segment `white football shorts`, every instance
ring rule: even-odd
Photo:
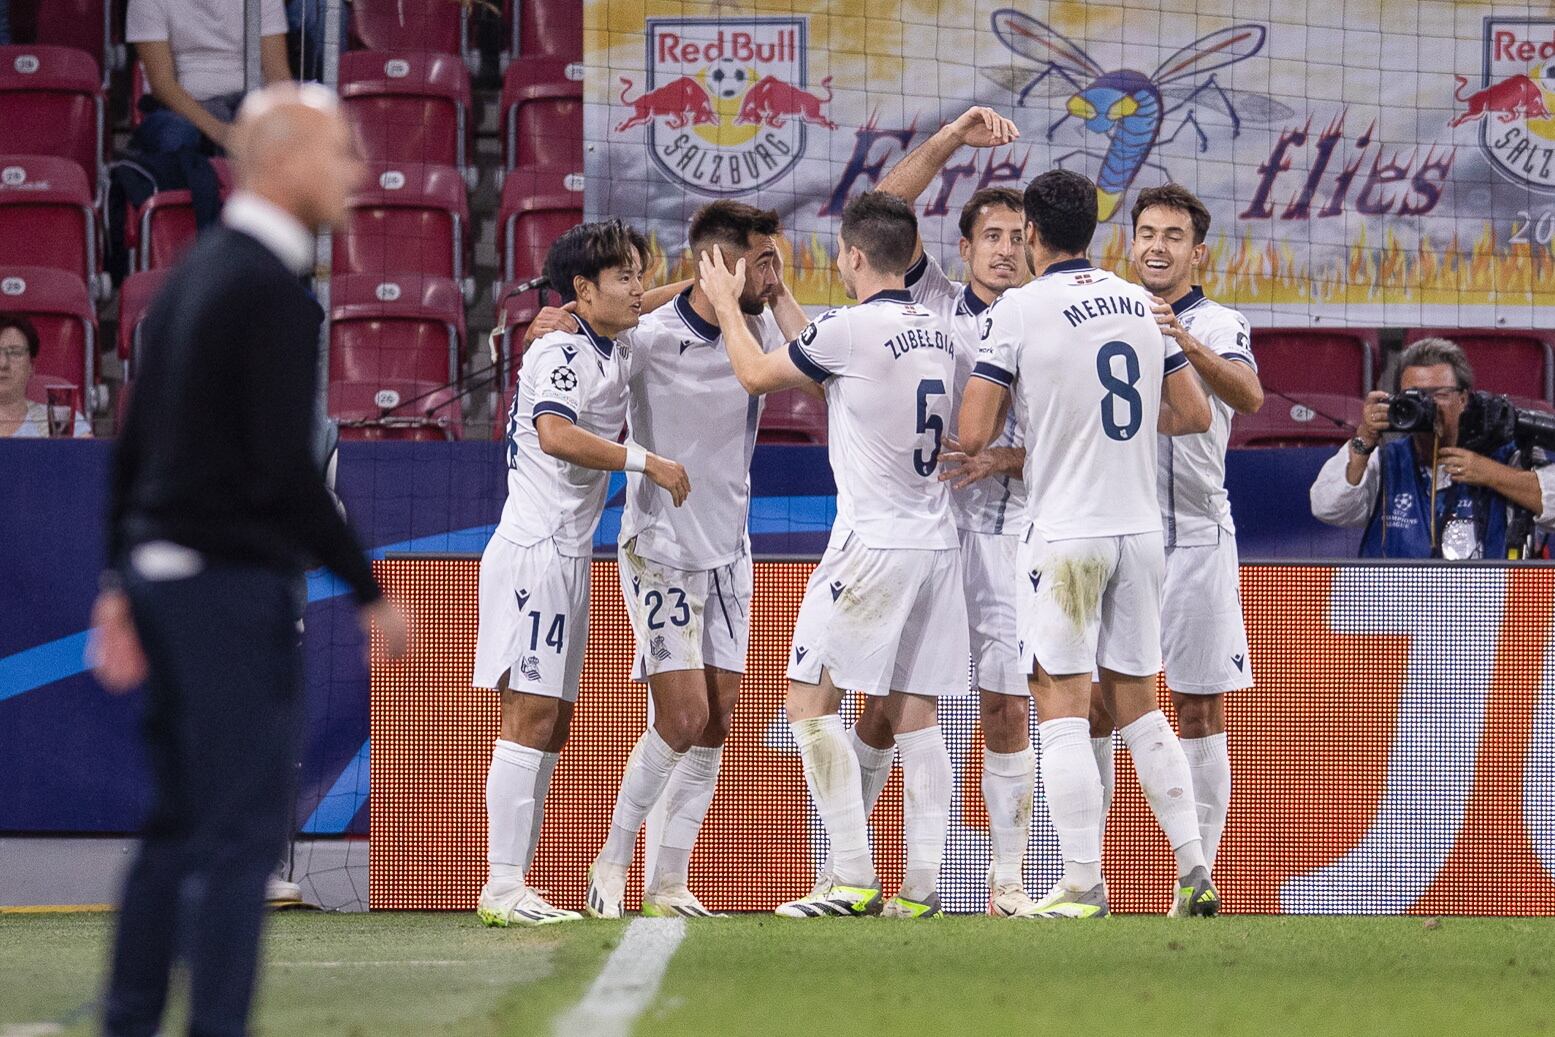
[[[737,673],[744,673],[749,637],[749,613],[753,579],[750,555],[712,570],[682,570],[635,555],[635,538],[619,548],[619,570],[623,595],[637,644],[632,679],[641,681],[659,673],[715,667]]]
[[[504,673],[508,673],[509,690],[576,701],[588,633],[590,558],[563,556],[550,538],[525,547],[494,534],[482,555],[479,574],[479,619],[473,683],[478,688],[496,688]]]
[[[961,557],[969,626],[970,648],[975,671],[974,683],[977,688],[989,692],[1024,697],[1029,695],[1027,678],[1017,650],[1016,583],[1018,536],[960,530]]]
[[[809,579],[795,626],[787,677],[797,682],[818,684],[824,666],[836,687],[882,697],[892,691],[939,697],[957,697],[970,693],[968,624],[959,549],[871,549],[854,533],[830,545]]]
[[[1183,694],[1217,694],[1251,687],[1254,682],[1240,594],[1238,553],[1235,538],[1224,534],[1217,545],[1181,546],[1167,550],[1162,615],[1162,646],[1168,688]]]

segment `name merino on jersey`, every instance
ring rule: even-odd
[[[1163,519],[1166,546],[1202,546],[1216,544],[1222,536],[1234,536],[1235,530],[1225,484],[1225,462],[1234,410],[1206,387],[1212,415],[1211,428],[1202,434],[1161,438],[1157,494]],[[1197,286],[1172,306],[1182,326],[1210,351],[1227,360],[1244,363],[1258,370],[1250,345],[1249,324],[1239,312],[1205,297]]]
[[[579,467],[545,453],[540,446],[534,420],[542,414],[554,414],[614,443],[626,420],[627,350],[595,332],[580,318],[580,333],[552,332],[537,340],[526,353],[508,419],[508,494],[496,534],[523,547],[554,537],[558,552],[571,558],[591,555],[593,534],[605,502],[610,473]]]
[[[629,347],[628,376],[629,391],[628,420],[632,440],[656,454],[677,459],[686,468],[695,492],[677,509],[668,493],[639,473],[629,473],[621,536],[623,544],[636,537],[635,554],[688,572],[713,569],[728,564],[748,552],[749,473],[760,413],[760,399],[749,396],[734,374],[717,325],[704,321],[691,307],[689,290],[644,317],[636,328],[621,335],[620,344]],[[745,318],[754,336],[766,352],[786,344],[770,313]]]
[[[1042,488],[1027,504],[1032,526],[1048,541],[1161,531],[1161,515],[1155,496],[1157,449],[1156,423],[1165,376],[1188,364],[1179,346],[1159,332],[1146,290],[1077,259],[1054,264],[1029,284],[1007,291],[984,318],[978,363],[973,374],[1011,389],[1022,415],[1027,447],[1025,485]]]
[[[937,476],[938,460],[944,437],[950,432],[951,396],[955,386],[956,344],[952,329],[931,309],[914,303],[905,290],[885,290],[852,307],[829,311],[810,324],[788,348],[796,367],[824,387],[828,407],[829,457],[838,489],[838,511],[831,542],[839,545],[853,532],[870,548],[950,549],[958,545],[947,489]]]
[[[969,287],[948,278],[939,264],[925,253],[906,274],[907,288],[915,301],[935,311],[950,327],[960,348],[956,352],[955,382],[952,394],[951,429],[958,427],[960,403],[976,363],[982,318],[989,307]],[[1025,484],[1021,479],[1006,475],[980,480],[964,488],[952,490],[951,499],[957,527],[970,532],[1013,535],[1023,532],[1026,503]],[[989,445],[996,447],[1022,447],[1024,442],[1017,407],[1011,407],[1004,427]]]

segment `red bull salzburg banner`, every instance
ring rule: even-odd
[[[706,6],[593,0],[587,4],[585,197],[588,215],[626,217],[649,230],[675,275],[689,273],[685,220],[700,204],[729,197],[780,210],[790,233],[789,277],[806,305],[844,303],[831,263],[837,217],[850,197],[871,187],[914,146],[973,103],[992,106],[1015,121],[1022,137],[1008,148],[959,151],[918,199],[926,244],[955,272],[959,208],[977,188],[1024,183],[1054,165],[1081,170],[1097,182],[1101,226],[1092,257],[1107,268],[1125,271],[1131,206],[1138,190],[1171,180],[1196,190],[1214,215],[1205,288],[1264,326],[1323,321],[1369,325],[1553,326],[1555,316],[1555,13],[1545,4],[1416,4],[1369,0],[1299,9],[1254,8],[1244,17],[1202,14],[1191,0],[1130,3],[790,1]]]

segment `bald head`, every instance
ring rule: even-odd
[[[228,146],[239,186],[264,196],[315,229],[339,223],[343,219],[350,194],[359,185],[363,172],[350,126],[335,93],[317,84],[288,82],[269,86],[247,95],[238,112]]]

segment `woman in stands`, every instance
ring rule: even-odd
[[[49,435],[48,407],[45,403],[27,399],[26,391],[40,347],[40,338],[33,324],[25,317],[0,314],[0,438],[41,438]],[[69,434],[79,438],[91,436],[90,425],[81,413],[72,410],[73,431]]]

